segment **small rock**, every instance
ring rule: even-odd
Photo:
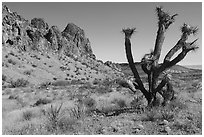
[[[169,126],[166,126],[164,129],[164,131],[168,134],[170,134],[171,130]]]
[[[170,123],[166,120],[163,120],[163,122],[166,126],[167,125]]]

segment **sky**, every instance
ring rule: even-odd
[[[161,63],[165,55],[177,42],[180,38],[181,35],[180,28],[184,22],[185,23],[198,27],[200,31],[196,36],[190,36],[189,41],[199,38],[196,44],[200,47],[197,51],[188,53],[185,59],[178,64],[183,65],[202,65],[202,2],[197,2],[193,3],[189,2],[165,2],[161,3],[145,2],[124,2],[114,3],[97,2],[93,3],[87,2],[83,3],[83,2],[72,3],[68,2],[44,2],[46,3],[38,2],[34,3],[28,2],[4,2],[11,11],[15,11],[26,19],[30,20],[36,17],[44,18],[47,23],[51,26],[54,25],[58,26],[62,32],[68,23],[74,23],[85,31],[85,35],[90,40],[93,51],[97,59],[104,61],[123,62],[127,62],[124,44],[124,34],[120,31],[124,28],[131,27],[136,27],[136,32],[131,38],[134,61],[140,61],[144,54],[149,53],[154,47],[158,27],[157,22],[158,22],[155,10],[156,6],[163,6],[164,10],[169,12],[171,14],[180,14],[176,18],[175,24],[171,25],[166,33],[166,38],[164,42],[160,59]]]

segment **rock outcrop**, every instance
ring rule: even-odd
[[[70,50],[68,52],[72,53],[78,56],[89,55],[91,55],[92,57],[93,52],[91,48],[90,42],[88,38],[85,37],[85,35],[84,30],[83,30],[79,27],[72,23],[69,23],[64,30],[63,29],[62,36],[63,36],[70,42],[72,43],[70,47]]]
[[[2,70],[4,77],[7,77],[7,80],[3,83],[10,83],[11,81],[15,81],[20,78],[27,80],[33,84],[47,82],[52,82],[58,80],[73,81],[92,81],[96,79],[102,80],[108,78],[114,78],[118,77],[122,73],[109,66],[106,65],[102,62],[98,61],[93,53],[89,39],[85,35],[84,30],[72,23],[68,23],[64,30],[61,32],[57,26],[49,26],[47,22],[42,18],[34,18],[30,21],[26,20],[15,12],[11,12],[4,4],[2,10]]]
[[[42,18],[33,18],[30,22],[19,15],[15,12],[11,12],[6,5],[3,5],[2,14],[3,12],[2,19],[3,17],[2,25],[3,23],[2,31],[2,35],[3,39],[2,41],[3,45],[12,45],[16,47],[20,50],[26,51],[27,50],[35,50],[43,52],[51,51],[52,52],[61,52],[63,48],[63,53],[70,56],[74,56],[73,55],[78,57],[87,56],[94,58],[95,58],[95,55],[94,55],[88,38],[86,38],[84,30],[72,23],[68,23],[68,24],[62,32],[61,33],[57,26],[53,26],[49,27],[48,23]]]

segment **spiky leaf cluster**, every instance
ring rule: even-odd
[[[181,28],[182,33],[184,34],[191,35],[191,34],[196,35],[198,31],[198,27],[194,27],[189,25],[185,23],[184,23],[182,27]]]
[[[122,32],[125,33],[125,37],[126,37],[130,38],[134,32],[135,32],[136,28],[129,28],[125,29],[122,29]]]
[[[179,14],[175,14],[171,16],[169,13],[163,11],[162,7],[157,7],[156,10],[159,21],[159,25],[164,25],[165,29],[169,29],[167,28],[175,21],[175,17]]]

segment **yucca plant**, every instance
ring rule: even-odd
[[[157,6],[156,11],[158,18],[158,28],[154,50],[150,52],[152,53],[146,54],[145,54],[141,61],[141,66],[143,71],[147,74],[149,87],[148,89],[145,88],[138,72],[135,66],[132,54],[131,46],[131,42],[130,39],[136,30],[136,28],[131,28],[123,29],[122,31],[124,32],[125,36],[125,44],[126,56],[130,67],[133,73],[135,79],[133,83],[135,89],[139,89],[144,95],[148,102],[149,107],[150,106],[154,106],[154,102],[156,101],[156,94],[158,93],[162,95],[164,99],[163,105],[164,105],[168,102],[173,99],[174,93],[173,87],[171,83],[170,82],[170,75],[167,74],[163,75],[163,79],[159,82],[159,76],[167,69],[173,66],[185,58],[185,57],[189,52],[198,48],[195,44],[195,43],[198,39],[195,40],[191,42],[186,42],[189,36],[193,34],[194,35],[198,32],[198,28],[190,26],[184,23],[181,29],[182,34],[181,37],[174,47],[167,53],[164,59],[163,63],[159,64],[158,63],[161,53],[162,47],[165,37],[165,33],[168,29],[171,24],[175,22],[175,17],[179,14],[175,14],[171,16],[168,12],[164,12],[162,7],[158,7]],[[173,56],[179,49],[183,49],[182,50],[174,59],[171,59]],[[166,86],[166,90],[162,89]],[[132,91],[135,92],[135,90]]]
[[[52,104],[49,110],[45,112],[45,116],[46,115],[50,125],[48,126],[51,127],[51,130],[56,130],[57,129],[59,120],[62,118],[63,114],[61,113],[61,109],[63,104],[61,103],[59,107],[55,106],[54,108]]]

